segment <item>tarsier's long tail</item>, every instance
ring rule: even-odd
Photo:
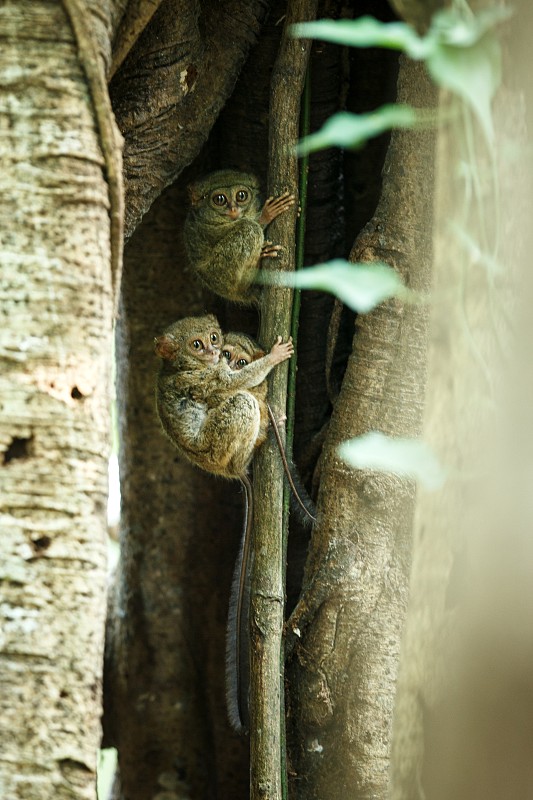
[[[306,490],[295,466],[287,457],[286,452],[281,437],[276,419],[271,406],[267,403],[268,412],[273,431],[275,436],[286,476],[292,491],[291,500],[291,504],[293,508],[298,514],[303,524],[308,525],[313,525],[316,521],[316,509],[312,500]]]
[[[249,726],[249,696],[250,674],[249,629],[250,607],[250,579],[253,557],[252,537],[253,517],[253,491],[249,476],[243,475],[240,479],[245,491],[245,506],[244,527],[239,552],[235,566],[232,583],[228,616],[226,643],[226,696],[228,716],[231,725],[238,732],[243,733],[247,731]],[[286,476],[292,491],[291,504],[298,513],[303,524],[313,524],[316,520],[316,510],[314,504],[304,487],[294,465],[287,458],[276,420],[271,407],[267,404],[269,416],[282,460]]]
[[[231,725],[239,733],[247,732],[249,725],[249,694],[250,672],[249,632],[250,596],[250,578],[253,554],[251,543],[252,539],[253,511],[253,495],[252,486],[248,476],[244,475],[240,479],[245,491],[245,508],[244,527],[239,552],[234,570],[228,616],[226,642],[226,697],[228,717]]]

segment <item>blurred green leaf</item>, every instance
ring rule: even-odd
[[[481,10],[475,14],[468,10],[455,8],[441,10],[433,15],[430,27],[425,37],[420,37],[408,24],[400,22],[383,23],[367,15],[356,20],[322,20],[294,25],[292,31],[294,36],[319,39],[357,47],[379,46],[399,50],[416,60],[425,60],[429,72],[436,83],[454,93],[470,106],[477,116],[489,143],[494,138],[490,105],[495,91],[501,80],[501,48],[493,30],[496,25],[509,18],[511,11],[503,7],[496,7]],[[340,145],[356,147],[362,145],[364,133],[362,129],[353,143]],[[324,145],[314,143],[305,152],[332,144],[340,144],[340,139]],[[369,130],[366,138],[376,134]]]
[[[445,480],[445,473],[434,453],[426,443],[418,439],[398,438],[388,437],[381,432],[373,431],[345,442],[339,446],[338,451],[341,458],[353,467],[393,473],[400,476],[410,478],[415,480],[429,490],[435,490],[441,488]]]
[[[442,44],[460,47],[468,47],[474,44],[498,24],[508,19],[512,13],[509,8],[499,7],[493,7],[466,14],[455,9],[443,9],[434,14],[431,24],[431,35],[438,39]]]
[[[493,130],[491,108],[492,99],[501,79],[501,52],[499,44],[494,34],[488,33],[467,47],[440,43],[427,60],[428,71],[438,85],[449,90],[463,99],[471,108],[478,117],[488,142],[493,141]]]
[[[394,296],[403,296],[407,297],[411,294],[405,287],[399,274],[388,265],[382,262],[364,263],[353,263],[340,259],[293,272],[264,271],[259,273],[259,282],[287,285],[296,288],[321,290],[334,294],[353,310],[362,313],[367,313],[384,301]]]
[[[406,105],[395,105],[391,104],[383,106],[375,111],[358,115],[347,112],[340,112],[328,119],[320,130],[302,139],[296,149],[299,156],[322,149],[334,146],[356,149],[364,145],[366,141],[392,128],[413,128],[417,122],[417,114],[414,109]]]
[[[354,47],[367,47],[376,46],[403,51],[409,54],[412,58],[420,60],[426,57],[428,47],[432,44],[426,40],[420,38],[413,28],[403,22],[383,23],[370,16],[364,16],[354,20],[336,20],[326,19],[292,25],[291,34],[298,38],[311,38]]]

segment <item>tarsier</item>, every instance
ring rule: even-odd
[[[247,518],[249,525],[245,527],[238,558],[236,562],[230,600],[226,646],[226,680],[229,717],[235,730],[245,730],[248,723],[249,653],[249,622],[250,588],[249,583],[251,544],[251,513]],[[279,449],[287,479],[292,490],[291,505],[299,514],[300,520],[307,526],[315,521],[315,507],[307,493],[292,462],[287,458],[275,416],[267,400],[268,388],[266,379],[251,390],[259,403],[260,413],[260,425],[256,448],[266,440],[270,420]],[[241,370],[253,362],[264,357],[265,353],[251,337],[243,333],[230,332],[224,334],[223,355],[232,370]]]
[[[251,174],[232,170],[219,170],[189,186],[191,206],[185,222],[184,239],[190,264],[209,289],[224,298],[243,304],[255,304],[259,296],[258,288],[253,285],[262,258],[276,258],[281,247],[265,239],[264,228],[274,219],[291,208],[295,202],[295,196],[286,191],[277,198],[271,197],[261,205],[258,179]]]
[[[291,339],[284,344],[279,336],[269,352],[238,370],[232,370],[226,360],[220,357],[223,338],[219,323],[212,314],[202,317],[181,319],[169,327],[155,342],[155,351],[163,360],[157,383],[157,410],[165,432],[184,456],[196,465],[213,474],[229,478],[243,478],[252,456],[261,430],[261,410],[253,390],[263,382],[273,367],[290,357],[294,350]]]
[[[248,663],[245,613],[243,603],[251,536],[251,523],[253,511],[253,493],[247,470],[255,449],[264,440],[266,433],[261,418],[260,402],[253,392],[262,384],[273,367],[289,358],[294,350],[291,339],[285,344],[279,335],[270,352],[233,371],[221,353],[223,338],[219,323],[213,315],[180,319],[155,340],[155,351],[163,361],[158,376],[156,390],[157,409],[163,429],[180,453],[195,465],[213,474],[228,478],[241,480],[246,489],[247,511],[241,551],[235,573],[232,597],[236,597],[236,608],[229,610],[228,637],[236,641],[235,648],[228,646],[227,690],[229,720],[238,731],[247,726],[247,679],[238,672]]]
[[[314,523],[316,511],[314,504],[304,488],[295,465],[287,457],[275,415],[267,399],[268,389],[266,380],[252,390],[259,403],[261,423],[257,446],[266,439],[268,427],[270,421],[276,439],[286,476],[292,492],[291,498],[294,502],[293,506],[299,513],[301,519],[304,524]],[[229,332],[224,335],[223,354],[232,369],[241,369],[248,364],[264,356],[265,352],[260,347],[250,336],[239,332]]]

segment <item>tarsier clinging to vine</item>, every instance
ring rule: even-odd
[[[293,510],[297,511],[301,521],[305,526],[316,522],[316,509],[303,484],[296,467],[287,455],[281,436],[277,420],[267,398],[268,390],[266,379],[252,390],[259,404],[261,425],[257,445],[261,444],[267,437],[268,427],[270,421],[278,447],[287,479],[292,492],[291,499]],[[238,370],[258,359],[262,358],[265,354],[256,341],[246,334],[238,332],[229,332],[224,334],[224,340],[222,353],[233,370]]]
[[[210,290],[229,300],[248,305],[256,303],[259,296],[258,290],[253,284],[262,258],[275,258],[282,247],[265,240],[264,229],[274,219],[291,208],[295,202],[295,196],[287,191],[277,198],[271,197],[261,205],[259,182],[253,174],[231,170],[219,170],[194,183],[189,187],[191,206],[185,222],[184,239],[190,264]]]
[[[257,390],[273,367],[291,356],[294,350],[291,339],[284,344],[279,336],[269,352],[235,369],[231,368],[226,357],[221,357],[223,338],[219,324],[213,314],[197,318],[184,318],[171,325],[155,342],[155,350],[162,360],[156,387],[156,401],[159,417],[165,432],[181,454],[195,465],[213,474],[242,481],[246,491],[247,509],[241,547],[235,570],[228,624],[226,685],[229,719],[237,731],[246,730],[248,710],[248,622],[246,597],[253,508],[253,492],[247,469],[256,448],[264,441],[266,434],[265,414],[256,393],[263,397],[267,387]]]

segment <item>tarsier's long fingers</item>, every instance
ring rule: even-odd
[[[292,341],[292,337],[289,337],[288,341],[284,343],[281,336],[278,336],[269,354],[273,356],[277,363],[279,363],[291,357],[294,352],[294,346]]]
[[[269,197],[264,205],[258,222],[263,225],[267,225],[278,216],[291,208],[296,203],[296,196],[288,191],[286,191],[278,197]]]
[[[281,245],[273,245],[271,241],[265,241],[265,242],[261,250],[261,258],[268,257],[275,258],[278,256],[278,252],[283,249]]]

